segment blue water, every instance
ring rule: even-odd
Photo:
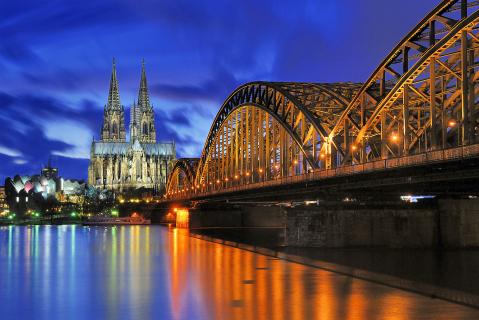
[[[73,226],[0,226],[0,319],[237,319],[386,319],[428,319],[432,318],[459,319],[479,318],[478,310],[473,309],[313,268],[189,237],[184,231],[156,226],[85,227]]]

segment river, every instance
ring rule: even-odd
[[[86,227],[75,225],[57,226],[0,226],[0,319],[238,319],[469,319],[479,319],[479,310],[318,269],[190,237],[186,230],[154,226]]]

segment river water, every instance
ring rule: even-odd
[[[0,226],[0,319],[234,319],[479,319],[479,310],[302,265],[273,258],[234,248],[189,237],[185,230],[154,226],[88,227],[67,225],[63,226]]]

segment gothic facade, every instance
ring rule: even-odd
[[[165,188],[167,177],[176,157],[175,144],[171,142],[157,142],[153,108],[150,101],[144,64],[142,64],[141,77],[138,99],[132,104],[130,116],[130,138],[127,142],[124,117],[124,108],[120,102],[119,87],[116,72],[114,61],[110,84],[108,101],[104,108],[103,122],[100,141],[93,140],[91,147],[90,161],[88,173],[88,183],[96,187],[104,188],[119,192],[124,192],[134,189],[143,188],[161,191]]]

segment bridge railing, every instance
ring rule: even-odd
[[[456,160],[479,157],[479,144],[472,145],[441,150],[435,150],[419,154],[369,162],[362,164],[356,164],[330,169],[318,170],[299,175],[280,178],[259,182],[236,186],[227,187],[215,190],[203,191],[196,190],[191,192],[185,192],[169,195],[168,200],[181,199],[189,199],[200,198],[212,195],[235,192],[281,185],[289,185],[303,182],[320,180],[335,177],[358,174],[367,172],[388,170],[403,167],[410,167],[432,163],[443,162],[452,160]]]

